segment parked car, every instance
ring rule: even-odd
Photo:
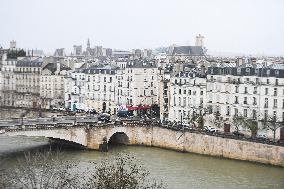
[[[118,117],[129,117],[129,112],[127,111],[118,111],[117,114]]]
[[[98,120],[98,121],[105,122],[110,122],[110,115],[105,113],[103,113],[99,115]]]
[[[232,134],[235,136],[242,137],[244,137],[244,134],[238,131],[234,131]]]
[[[65,108],[63,107],[59,107],[58,110],[63,111],[65,111]]]
[[[205,126],[204,128],[205,132],[215,133],[216,131],[216,134],[219,130],[215,128],[209,126]]]
[[[96,111],[95,109],[94,109],[89,109],[88,112],[93,115],[98,113]]]
[[[83,113],[85,111],[82,109],[76,109],[76,112],[79,113]]]
[[[268,138],[266,134],[259,134],[258,133],[257,138],[263,140],[267,140]]]

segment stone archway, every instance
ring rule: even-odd
[[[126,145],[129,144],[129,138],[126,133],[122,132],[117,132],[113,134],[109,139],[108,144],[122,144]]]

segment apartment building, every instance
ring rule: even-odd
[[[116,89],[116,102],[118,106],[124,105],[125,106],[130,106],[135,107],[142,106],[146,108],[153,104],[158,104],[158,70],[157,66],[153,61],[139,60],[134,60],[132,61],[128,61],[124,68],[118,69],[116,78],[117,82]]]
[[[219,65],[213,66],[208,68],[207,83],[207,106],[211,113],[219,113],[222,120],[232,121],[233,116],[236,115],[242,116],[250,119],[261,120],[270,117],[276,117],[278,122],[284,121],[284,64],[272,64],[269,66],[265,66],[261,64],[244,64],[239,66],[227,64]]]
[[[203,113],[205,108],[206,96],[206,77],[197,73],[193,72],[180,72],[177,76],[171,77],[170,82],[170,93],[169,118],[170,121],[178,121],[185,122],[189,121],[189,118],[196,114]]]
[[[14,106],[18,107],[39,108],[40,108],[40,80],[42,67],[42,59],[37,57],[26,57],[19,60],[16,63],[15,73],[16,81],[16,90]]]
[[[72,69],[62,63],[56,62],[58,63],[49,63],[45,65],[42,69],[42,71],[40,81],[41,81],[40,86],[40,90],[41,108],[49,109],[54,107],[58,108],[59,107],[64,107],[64,84],[65,86],[64,80],[64,76],[66,76],[68,71]]]
[[[168,120],[169,116],[170,98],[171,100],[170,89],[170,72],[167,70],[163,69],[159,69],[158,86],[158,98],[160,110],[160,120],[163,121]]]
[[[85,100],[86,84],[86,74],[81,71],[75,71],[67,74],[64,78],[64,86],[65,86],[64,90],[65,108],[66,108],[72,111],[79,109],[85,110],[86,108]]]
[[[7,54],[3,54],[2,57],[1,72],[0,76],[1,94],[0,104],[3,106],[14,106],[15,104],[15,100],[16,82],[16,78],[14,72],[16,67],[17,59],[15,58],[7,58]]]
[[[116,81],[116,73],[117,69],[108,65],[109,66],[93,66],[89,68],[83,70],[83,71],[86,75],[86,83],[85,96],[86,94],[85,100],[86,106],[89,110],[90,108],[94,109],[98,112],[108,112],[112,114],[116,113],[115,93]]]

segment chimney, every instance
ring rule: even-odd
[[[204,76],[205,76],[205,66],[203,65],[201,65],[201,75]]]

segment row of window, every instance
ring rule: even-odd
[[[185,90],[179,89],[174,89],[174,94],[181,94],[196,95],[197,93],[197,91],[196,90],[192,90],[188,89],[190,90],[183,89]],[[204,94],[203,90],[200,90],[199,95],[203,96],[202,95]]]
[[[184,98],[178,97],[177,99],[174,95],[173,102],[174,100],[174,106],[181,106],[186,107],[186,106],[190,107],[191,105],[195,105],[193,106],[200,104],[198,105],[203,105],[203,98],[198,99],[201,101],[198,102],[196,98],[192,98],[188,97],[189,98],[183,97]]]
[[[34,68],[26,67],[28,68],[23,67],[25,68],[17,68],[16,70],[20,72],[38,72],[38,74],[41,70],[41,68]]]
[[[230,105],[229,107],[228,105],[226,108],[226,116],[243,116],[249,118],[258,119],[262,118],[266,119],[270,117],[274,117],[278,119],[278,121],[280,121],[278,117],[277,116],[277,111],[272,111],[271,113],[273,114],[269,114],[268,110],[264,110],[263,115],[259,114],[258,114],[257,110],[253,109],[252,110],[248,109],[243,109],[243,112],[240,112],[238,108],[234,108],[234,113],[232,114]],[[221,108],[218,106],[215,107],[209,106],[209,113],[219,113],[221,112]],[[282,121],[284,121],[284,111],[282,114]]]
[[[266,78],[268,79],[261,78],[261,81],[260,78],[253,78],[243,77],[237,78],[225,77],[216,76],[218,77],[210,76],[208,79],[213,82],[214,81],[220,82],[235,83],[243,83],[260,84],[268,84],[266,85],[272,84],[279,85],[279,79],[277,78],[273,79],[274,80],[274,82],[270,81],[273,80],[271,79]]]

